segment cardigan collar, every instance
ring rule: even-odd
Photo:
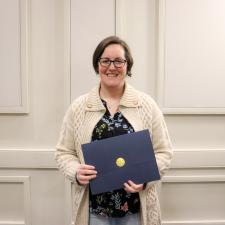
[[[130,85],[126,82],[125,83],[125,89],[121,99],[120,104],[119,106],[130,107],[137,107],[141,104],[140,103],[137,91]],[[86,110],[89,111],[98,111],[105,110],[105,108],[100,98],[99,94],[100,84],[99,85],[94,87],[89,93],[87,99],[86,106]]]

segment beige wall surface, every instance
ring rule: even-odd
[[[64,112],[64,62],[64,58],[63,54],[64,50],[63,41],[64,35],[63,20],[64,22],[63,11],[64,5],[63,1],[48,0],[46,1],[39,0],[41,1],[20,0],[15,2],[23,3],[25,2],[29,11],[29,15],[28,19],[29,25],[29,70],[28,74],[29,90],[28,96],[29,100],[29,114],[1,114],[0,117],[0,145],[2,149],[27,148],[33,149],[40,148],[53,148],[58,135],[59,124]],[[8,14],[11,13],[10,8]],[[5,74],[1,74],[3,77]]]
[[[201,113],[197,110],[186,110],[184,101],[181,110],[176,108],[173,113],[162,105],[161,96],[165,93],[165,88],[170,91],[177,91],[176,80],[170,78],[175,84],[167,85],[166,75],[162,80],[167,71],[164,59],[165,49],[169,49],[170,45],[164,32],[165,17],[169,26],[170,17],[166,10],[176,6],[176,0],[114,0],[108,1],[98,0],[94,3],[87,0],[82,1],[74,0],[25,0],[9,1],[14,10],[10,10],[8,0],[1,1],[1,6],[5,8],[14,20],[22,12],[27,12],[27,16],[22,18],[18,21],[23,28],[26,24],[27,38],[22,38],[26,43],[20,42],[21,53],[26,49],[28,58],[21,54],[21,67],[25,61],[27,71],[26,76],[22,76],[24,71],[15,71],[21,76],[21,83],[27,83],[28,90],[22,84],[20,93],[26,93],[28,111],[14,110],[0,113],[0,224],[37,225],[71,225],[71,206],[72,190],[71,183],[64,179],[63,175],[57,170],[53,155],[64,113],[72,99],[85,92],[98,81],[90,62],[92,52],[99,40],[110,34],[116,34],[124,38],[131,47],[134,59],[133,77],[127,80],[137,88],[151,95],[165,111],[165,116],[175,152],[172,167],[162,181],[159,190],[162,212],[163,224],[208,224],[212,225],[225,224],[225,115],[212,104],[214,114],[210,113],[209,107],[201,109]],[[189,13],[195,13],[195,1],[181,0],[179,7],[188,5]],[[202,8],[208,8],[213,1],[201,0]],[[220,6],[225,8],[224,1],[215,1],[216,7],[211,9],[216,9]],[[217,56],[220,63],[224,58],[224,48],[221,47],[221,54]],[[217,84],[225,83],[225,76],[217,76],[220,80]],[[220,102],[225,97],[221,91]],[[24,34],[22,27],[18,35]],[[2,72],[0,80],[5,80]],[[175,48],[171,54],[176,56]],[[6,50],[0,57],[8,54]],[[176,37],[176,30],[171,35]],[[99,25],[103,16],[104,22]],[[18,86],[18,75],[15,82]],[[175,14],[182,18],[182,14]],[[0,24],[7,24],[1,20]],[[100,29],[93,29],[96,25]],[[224,68],[220,65],[220,71]]]

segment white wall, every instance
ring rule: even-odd
[[[128,81],[138,88],[150,94],[158,101],[158,93],[165,91],[159,84],[160,80],[159,73],[163,62],[160,58],[161,39],[166,38],[161,31],[161,3],[171,4],[171,0],[162,1],[152,0],[113,0],[103,4],[100,0],[93,5],[89,1],[61,0],[17,0],[14,4],[20,3],[28,6],[28,63],[28,113],[0,113],[0,224],[19,224],[54,225],[71,224],[71,186],[57,170],[53,157],[54,150],[65,109],[68,105],[70,100],[86,90],[97,81],[91,67],[87,69],[87,73],[83,74],[83,69],[76,66],[77,60],[82,59],[81,64],[91,64],[90,59],[91,50],[75,52],[77,41],[82,45],[86,39],[81,39],[80,35],[86,32],[93,35],[91,46],[95,46],[94,40],[99,40],[112,31],[103,29],[101,34],[96,35],[92,19],[88,15],[91,6],[91,12],[98,12],[98,4],[111,7],[110,15],[115,19],[109,18],[111,29],[127,41],[131,48],[134,56],[135,64],[132,78]],[[160,198],[162,209],[163,224],[225,224],[225,169],[225,114],[190,114],[179,113],[173,114],[166,114],[165,116],[175,151],[172,167],[163,180],[160,192]],[[83,15],[72,14],[80,9],[82,13],[82,7],[86,9]],[[70,10],[77,4],[77,8],[70,15]],[[207,1],[201,0],[202,6],[206,6]],[[85,29],[79,20],[83,20],[85,24]],[[88,25],[92,24],[92,29],[88,29]],[[73,18],[70,28],[70,17]],[[9,10],[12,17],[16,16]],[[196,2],[192,1],[192,8]],[[78,76],[82,84],[78,83]],[[225,82],[223,76],[221,82]],[[188,1],[182,0],[184,4]],[[72,62],[70,56],[74,57]],[[0,74],[1,78],[5,74]]]
[[[28,98],[28,109],[29,113],[6,113],[0,114],[0,212],[0,224],[5,225],[15,224],[38,225],[42,224],[63,225],[65,220],[62,212],[64,212],[64,178],[56,169],[53,157],[53,152],[56,142],[66,106],[65,96],[67,93],[64,84],[66,82],[64,74],[64,2],[60,0],[11,0],[12,9],[6,7],[8,0],[1,1],[1,5],[8,15],[15,17],[14,11],[19,12],[19,5],[28,7],[28,17],[27,17],[29,41],[28,74],[29,89]],[[1,73],[0,75],[3,80],[6,74]],[[17,19],[17,23],[22,22]],[[4,54],[7,56],[7,50]],[[9,37],[9,40],[14,37]]]
[[[54,0],[42,1],[18,0],[18,2],[27,2],[29,9],[29,63],[29,70],[28,74],[29,90],[28,98],[29,104],[29,114],[2,114],[0,117],[0,138],[1,136],[0,144],[1,148],[5,148],[9,149],[13,148],[52,148],[54,145],[58,135],[59,123],[64,112],[64,78],[63,74],[64,70],[63,43],[64,34],[63,19],[63,2]],[[5,76],[5,74],[1,74],[1,76]],[[9,14],[11,13],[9,9]]]

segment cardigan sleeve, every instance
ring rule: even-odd
[[[172,158],[173,152],[171,143],[168,131],[163,115],[161,111],[155,102],[153,100],[152,107],[152,119],[151,123],[152,131],[152,140],[153,146],[155,153],[156,159],[160,174],[161,178],[165,173],[168,168],[169,168]]]
[[[73,182],[77,182],[76,181],[75,177],[77,169],[80,163],[76,153],[75,147],[74,130],[74,111],[71,104],[64,117],[60,133],[60,135],[56,148],[55,157],[57,164],[58,168],[63,172],[63,174]]]
[[[140,105],[140,115],[145,129],[149,129],[153,146],[154,151],[158,167],[161,178],[169,167],[172,159],[173,151],[168,131],[163,114],[162,113],[155,101],[148,95],[142,92],[139,92],[140,100],[141,104]]]

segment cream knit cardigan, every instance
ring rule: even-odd
[[[56,148],[56,152],[55,156],[59,169],[63,171],[64,175],[74,183],[74,192],[73,207],[74,221],[75,225],[88,225],[89,199],[89,190],[88,186],[81,186],[77,184],[75,177],[76,172],[79,165],[84,163],[84,159],[82,153],[81,144],[90,142],[91,140],[93,130],[98,121],[101,119],[105,112],[105,108],[103,105],[99,96],[99,86],[97,86],[87,94],[75,99],[69,108],[64,118],[59,140]],[[160,174],[162,176],[168,168],[170,164],[172,156],[172,148],[163,116],[158,107],[151,97],[144,93],[137,91],[133,87],[126,83],[125,86],[125,90],[120,102],[120,110],[125,117],[133,127],[135,131],[146,129],[149,129]],[[157,225],[161,224],[159,203],[156,191],[156,182],[149,182],[144,190],[139,193],[141,204],[141,225]]]

